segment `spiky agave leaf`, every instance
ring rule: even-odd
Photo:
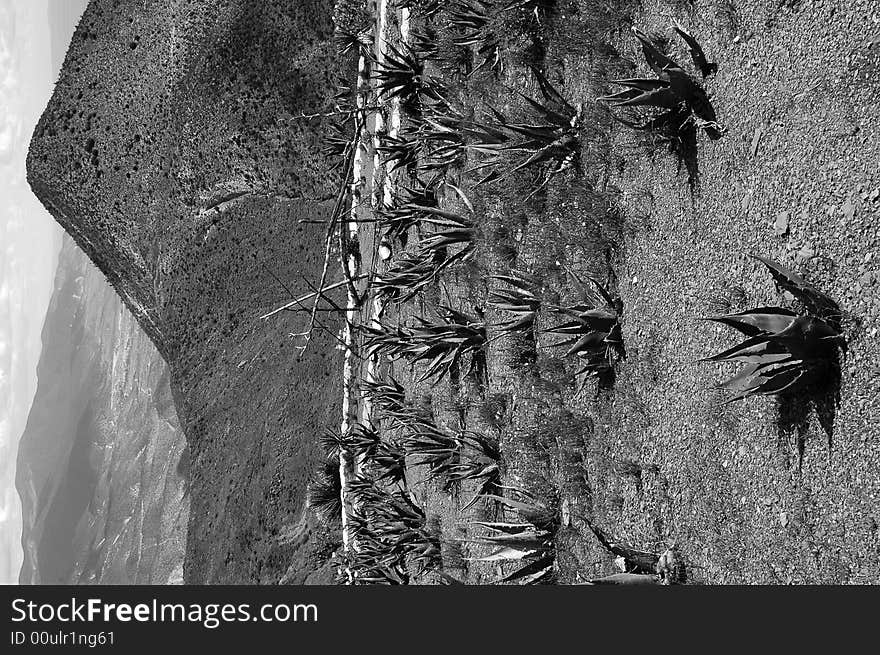
[[[809,313],[828,321],[839,321],[841,314],[838,304],[826,294],[820,291],[802,277],[783,267],[777,263],[767,258],[752,254],[751,257],[759,261],[768,269],[777,285],[794,296],[803,303]]]
[[[341,481],[338,461],[332,461],[328,460],[323,463],[321,467],[311,478],[307,487],[307,505],[323,523],[333,523],[341,520],[342,513],[341,492]]]
[[[370,56],[373,43],[373,37],[369,30],[365,29],[359,32],[353,32],[337,28],[334,33],[334,39],[336,43],[337,49],[342,55],[347,55],[351,53],[356,53],[362,56]]]
[[[577,165],[580,148],[578,113],[536,68],[533,73],[537,80],[544,101],[535,100],[526,96],[522,96],[527,103],[537,114],[540,120],[534,123],[517,123],[510,120],[501,112],[490,106],[490,111],[499,125],[486,131],[490,138],[480,146],[490,154],[488,160],[471,169],[480,170],[488,166],[499,167],[502,154],[526,153],[525,157],[512,164],[506,171],[488,175],[481,184],[497,181],[525,168],[534,167],[543,170],[543,181],[538,188],[543,187],[552,176],[568,167]],[[497,131],[507,136],[503,141],[494,137]]]
[[[596,309],[589,306],[578,305],[569,307],[557,308],[556,313],[567,316],[574,319],[548,328],[545,332],[565,337],[554,345],[559,346],[570,346],[564,355],[578,357],[581,361],[582,367],[577,373],[600,374],[611,369],[620,354],[621,334],[618,314],[610,309]]]
[[[331,170],[335,170],[341,166],[344,162],[346,153],[352,145],[354,129],[351,119],[341,121],[331,121],[329,124],[330,129],[323,139],[323,146],[321,150],[322,155],[333,162]]]
[[[452,308],[441,306],[438,310],[441,320],[436,323],[416,316],[414,326],[393,328],[383,325],[379,327],[362,326],[367,335],[364,345],[369,353],[382,353],[391,357],[405,357],[413,364],[425,361],[428,365],[421,379],[441,378],[457,365],[464,355],[473,354],[471,372],[477,367],[486,339],[484,323]]]
[[[559,523],[559,511],[555,503],[547,504],[540,502],[527,492],[522,490],[516,490],[521,498],[520,500],[507,496],[501,496],[487,493],[484,498],[496,501],[505,509],[515,511],[520,518],[526,521],[536,529],[550,534],[554,533]]]
[[[367,455],[367,461],[374,473],[376,481],[382,483],[396,484],[401,483],[405,480],[406,467],[405,458],[405,451],[402,444],[396,439],[383,438]]]
[[[491,307],[500,311],[506,311],[514,314],[515,318],[496,325],[496,329],[503,332],[528,331],[532,329],[541,304],[540,299],[537,295],[538,281],[534,277],[515,271],[508,275],[496,275],[491,278],[508,284],[513,288],[509,290],[497,289],[490,292],[487,303]]]
[[[476,0],[460,0],[451,6],[448,12],[450,27],[459,35],[452,40],[457,45],[461,47],[474,48],[481,61],[475,68],[473,72],[488,68],[497,74],[501,73],[504,67],[501,51],[501,41],[497,31],[493,28],[491,14],[491,6],[487,3]]]
[[[472,250],[475,236],[475,229],[471,226],[459,228],[452,228],[431,233],[419,241],[419,248],[430,253],[445,253],[447,247],[455,245],[463,245],[468,249]]]
[[[699,127],[713,140],[721,137],[726,130],[718,123],[716,113],[704,89],[674,61],[659,50],[644,33],[633,27],[633,32],[641,44],[646,61],[659,79],[637,79],[615,80],[610,82],[627,87],[623,91],[597,99],[617,107],[645,107],[663,110],[661,115],[650,115],[639,123],[622,122],[638,129],[655,131],[673,144],[680,140],[677,133],[688,127]]]
[[[361,388],[364,394],[380,412],[391,412],[403,410],[406,406],[405,388],[393,377],[389,377],[384,380],[367,381],[365,380],[360,383]]]
[[[390,174],[399,168],[411,171],[418,163],[421,148],[421,144],[416,137],[404,135],[396,137],[385,135],[377,149],[381,157],[382,164],[386,167]]]
[[[404,302],[410,299],[435,279],[439,271],[439,267],[442,262],[438,262],[436,256],[420,250],[412,253],[406,253],[398,257],[387,271],[376,277],[372,283],[373,290],[386,300]]]
[[[501,476],[500,461],[501,457],[500,446],[497,440],[472,431],[463,431],[457,437],[461,444],[463,451],[468,453],[467,459],[448,467],[445,473],[448,484],[452,484],[467,480],[479,481],[480,485],[473,498],[463,509],[467,509],[481,497],[499,490]]]
[[[338,459],[341,454],[347,451],[347,445],[342,435],[336,431],[328,429],[323,432],[319,441],[324,452],[328,459]]]
[[[544,583],[554,576],[555,553],[551,552],[519,568],[495,581],[495,584],[513,582],[517,582],[521,585],[531,585]]]
[[[402,244],[406,244],[408,231],[412,228],[417,227],[428,215],[427,211],[439,208],[436,188],[432,185],[417,183],[415,187],[402,186],[392,201],[390,205],[383,205],[377,212],[377,219],[385,237],[392,239],[398,239]]]
[[[748,336],[754,336],[764,333],[774,333],[783,331],[791,325],[797,315],[790,310],[778,307],[761,307],[750,310],[729,314],[705,317],[704,320],[709,320],[719,322],[734,328]]]
[[[449,471],[460,463],[461,451],[461,444],[454,436],[442,430],[432,423],[419,426],[411,426],[411,430],[404,441],[407,455],[412,457],[416,466],[426,466],[429,470],[427,480],[433,480],[445,478]]]
[[[523,494],[525,501],[519,501],[509,498],[487,494],[487,498],[495,499],[506,507],[514,509],[519,513],[529,517],[525,523],[498,522],[474,522],[473,525],[478,525],[488,529],[489,533],[469,539],[468,541],[496,547],[489,555],[472,559],[488,562],[527,562],[525,564],[497,580],[496,583],[518,581],[522,584],[535,584],[552,576],[555,554],[554,533],[559,522],[555,512],[549,512],[547,507],[537,503],[528,494]]]
[[[424,61],[433,60],[437,60],[439,56],[438,39],[436,32],[428,26],[422,26],[422,29],[411,29],[409,33],[408,43],[417,56]]]

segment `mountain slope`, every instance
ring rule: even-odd
[[[92,0],[76,30],[55,92],[34,134],[28,157],[28,179],[36,195],[105,275],[169,364],[173,396],[191,451],[192,498],[185,575],[191,583],[300,581],[312,568],[313,532],[303,513],[305,484],[315,461],[317,436],[339,418],[339,362],[332,338],[317,334],[305,354],[299,358],[289,333],[302,330],[303,321],[288,313],[266,322],[257,317],[290,298],[278,280],[299,291],[305,288],[301,277],[316,278],[321,267],[323,227],[299,219],[321,220],[329,215],[338,180],[316,137],[326,126],[297,116],[332,109],[332,89],[339,80],[353,80],[352,62],[337,60],[332,40],[331,1],[127,2]]]

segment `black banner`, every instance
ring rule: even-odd
[[[781,638],[790,645],[792,638],[818,638],[823,631],[834,631],[836,643],[872,625],[878,598],[876,590],[823,588],[759,588],[662,587],[638,590],[590,587],[231,587],[43,587],[3,587],[4,653],[71,649],[132,651],[195,644],[203,648],[273,649],[272,645],[340,652],[341,647],[414,643],[451,647],[481,643],[497,648],[506,643],[546,645],[571,638],[591,646],[607,642],[617,650],[664,641],[707,637],[714,642],[746,639],[762,635],[761,639]]]

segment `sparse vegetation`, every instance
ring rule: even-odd
[[[451,3],[397,2],[412,10],[408,43],[388,43],[388,55],[376,62],[372,79],[376,98],[399,101],[404,111],[397,130],[378,133],[379,179],[391,193],[376,193],[370,210],[380,243],[394,245],[396,252],[373,271],[364,297],[378,299],[382,314],[359,318],[359,350],[376,370],[394,373],[359,385],[374,411],[370,419],[348,433],[340,446],[366,461],[354,486],[359,506],[354,522],[359,546],[347,554],[361,581],[406,583],[432,572],[434,582],[547,583],[580,580],[595,584],[664,584],[686,582],[682,561],[659,517],[635,542],[649,544],[644,550],[623,545],[585,518],[585,531],[573,537],[572,512],[596,513],[626,524],[627,514],[664,501],[669,483],[662,456],[645,458],[639,436],[662,441],[652,423],[658,410],[642,389],[661,389],[657,403],[668,403],[682,358],[661,344],[667,324],[687,333],[680,316],[645,327],[645,298],[656,281],[638,275],[625,247],[638,231],[649,231],[656,212],[656,180],[645,177],[643,189],[622,189],[615,185],[628,174],[618,135],[612,118],[666,144],[687,164],[692,198],[697,198],[695,145],[700,131],[713,141],[726,134],[706,89],[718,67],[679,21],[671,25],[694,62],[688,71],[671,56],[680,45],[667,34],[633,29],[641,55],[656,78],[624,77],[634,66],[619,50],[619,25],[634,23],[639,10],[629,3],[455,0]],[[745,363],[742,372],[718,386],[735,400],[761,394],[806,397],[824,383],[839,378],[839,356],[845,349],[838,305],[797,276],[769,260],[758,258],[797,305],[744,310],[747,284],[687,289],[686,299],[701,299],[718,313],[707,318],[739,329],[747,339],[706,361]],[[620,561],[618,573],[573,571],[572,556],[591,538]],[[625,90],[597,99],[613,106],[613,114],[595,108],[596,90],[608,79]],[[735,420],[707,411],[708,429],[734,430]],[[732,11],[723,4],[716,7],[719,21]],[[450,540],[451,524],[462,531]],[[429,404],[411,402],[426,395]]]

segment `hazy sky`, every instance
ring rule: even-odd
[[[28,144],[35,125],[51,94],[59,65],[87,0],[0,0],[0,584],[17,583],[21,561],[21,506],[15,487],[15,468],[18,442],[24,428],[36,388],[36,369],[41,347],[40,334],[53,287],[61,231],[31,192],[26,180],[25,165]]]

